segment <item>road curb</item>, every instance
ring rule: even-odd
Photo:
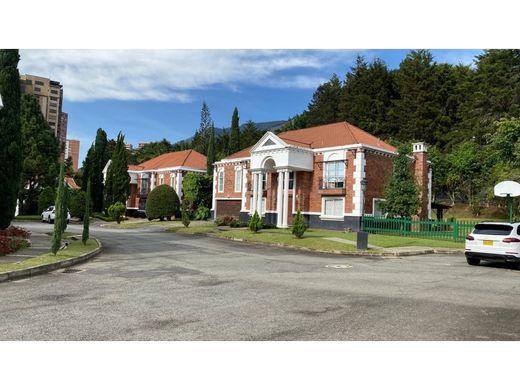
[[[64,260],[57,262],[23,269],[1,273],[0,274],[0,283],[8,281],[13,280],[19,279],[31,276],[50,272],[60,268],[65,268],[80,263],[85,262],[89,260],[97,255],[102,251],[103,247],[101,242],[97,238],[93,238],[95,239],[99,247],[92,251],[80,256]]]

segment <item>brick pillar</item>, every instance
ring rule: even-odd
[[[424,142],[413,143],[414,169],[414,174],[420,193],[420,208],[417,216],[422,219],[431,218],[431,201],[430,196],[431,193],[429,173],[430,168],[427,159],[427,146]]]

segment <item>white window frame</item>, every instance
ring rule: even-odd
[[[224,170],[219,170],[217,176],[217,192],[222,193],[224,192],[224,188],[225,182],[224,183],[225,178],[225,174]],[[221,185],[222,183],[222,187]]]
[[[329,220],[342,220],[344,219],[345,199],[344,197],[322,197],[322,205],[320,219]],[[325,212],[325,202],[328,201],[333,201],[331,200],[337,201],[341,201],[341,214],[335,215],[326,215]]]
[[[237,168],[236,170],[235,168],[235,175],[234,192],[237,193],[242,192],[242,170],[241,168]]]
[[[382,213],[377,215],[375,213],[375,210],[376,202],[380,202],[383,201],[383,202],[387,199],[381,198],[373,198],[372,203],[372,214],[367,214],[365,215],[379,216],[384,216],[384,213],[380,212]]]
[[[170,173],[170,186],[173,188],[175,188],[174,183],[174,179],[175,175],[174,173]]]
[[[160,174],[159,177],[159,185],[163,185],[164,183],[164,174]]]

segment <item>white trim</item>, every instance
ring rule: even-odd
[[[164,185],[164,174],[160,174],[159,177],[159,185]]]
[[[217,170],[218,169],[214,168],[213,173],[212,198],[212,202],[213,218],[215,221],[217,212],[216,207],[216,189],[218,184],[217,183]]]
[[[432,171],[431,164],[428,168],[428,219],[432,219],[432,210],[431,206],[432,200]]]
[[[246,205],[247,182],[247,168],[244,166],[242,170],[242,188],[241,197],[242,201],[241,204],[241,208],[245,209]]]
[[[223,193],[225,188],[225,172],[223,169],[219,169],[217,173],[217,192],[219,193]],[[220,188],[220,174],[222,174],[222,188]]]
[[[245,157],[230,159],[225,159],[225,158],[214,163],[215,167],[216,166],[220,164],[225,165],[223,164],[237,163],[246,162],[250,160],[251,159],[250,156]]]
[[[375,207],[376,201],[384,201],[387,199],[381,198],[373,198],[372,201],[372,213],[370,214],[365,213],[365,215],[370,215],[374,216],[375,214]]]
[[[133,170],[129,169],[128,172],[131,173],[156,173],[176,170],[188,171],[204,173],[207,170],[185,166],[178,166],[174,167],[155,169],[149,169]]]
[[[320,219],[335,220],[342,220],[344,219],[345,199],[344,197],[322,197],[321,211],[320,218]],[[340,215],[326,215],[325,212],[325,201],[329,201],[332,200],[341,200],[342,204],[342,214]]]
[[[386,153],[393,155],[397,155],[397,152],[393,152],[386,149],[381,148],[370,145],[359,143],[361,144],[355,144],[338,146],[321,148],[312,149],[314,153],[318,152],[322,152],[340,150],[349,150],[362,148],[364,149],[368,149],[381,152]]]
[[[364,151],[360,149],[356,153],[356,157],[354,160],[354,168],[352,189],[353,193],[352,199],[353,203],[353,210],[352,214],[357,216],[361,216],[361,211],[364,194],[362,192],[361,180],[365,178],[366,174],[365,169],[366,162],[365,158]]]

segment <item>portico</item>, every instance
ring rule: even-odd
[[[276,214],[276,226],[280,228],[287,228],[289,224],[289,215],[296,211],[296,191],[297,187],[296,172],[301,171],[312,171],[313,161],[313,153],[311,149],[303,146],[297,146],[288,144],[272,133],[267,133],[251,150],[252,197],[251,201],[250,214],[254,214],[256,210],[261,215]],[[292,191],[292,207],[289,207],[289,195]]]

